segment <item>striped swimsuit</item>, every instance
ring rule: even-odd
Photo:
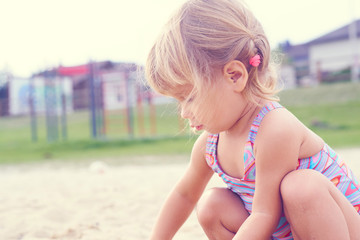
[[[235,178],[228,175],[222,170],[217,159],[217,147],[219,136],[218,134],[209,134],[207,141],[206,152],[206,160],[208,165],[212,168],[214,172],[218,174],[227,185],[229,189],[238,194],[241,198],[247,211],[251,214],[252,210],[252,204],[255,188],[255,157],[253,149],[254,143],[260,123],[265,115],[270,111],[277,108],[283,108],[278,102],[271,102],[261,110],[253,122],[248,137],[244,150],[244,164],[245,172],[242,179]],[[347,198],[352,204],[360,215],[360,186],[351,170],[341,161],[337,155],[326,143],[322,150],[318,153],[311,157],[300,159],[297,169],[312,169],[320,172],[333,182],[336,186]],[[283,213],[278,225],[272,236],[272,239],[283,239],[281,240],[293,239],[291,232],[290,226]]]

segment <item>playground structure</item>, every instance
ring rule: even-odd
[[[170,100],[153,93],[146,84],[142,72],[137,65],[125,63],[117,64],[109,62],[89,62],[88,64],[72,67],[66,67],[60,66],[37,74],[27,81],[27,86],[21,88],[27,90],[21,92],[21,97],[25,99],[26,107],[22,113],[30,115],[31,135],[32,141],[37,142],[38,138],[40,125],[38,119],[45,116],[47,142],[54,142],[68,139],[68,113],[85,111],[89,113],[89,128],[90,136],[94,139],[148,137],[157,136],[157,121],[156,104],[160,102],[166,102]],[[182,127],[181,120],[178,128]]]

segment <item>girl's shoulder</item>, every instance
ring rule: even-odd
[[[269,112],[264,118],[259,127],[258,133],[255,146],[256,150],[261,149],[276,149],[280,151],[292,150],[298,153],[300,159],[301,158],[310,156],[318,152],[323,148],[324,142],[320,137],[308,128],[295,116],[285,108],[279,108]]]
[[[275,143],[279,143],[289,140],[299,142],[300,145],[303,138],[306,132],[306,127],[289,111],[285,108],[277,108],[268,112],[263,118],[259,127],[256,142],[260,143],[263,142],[267,144]]]
[[[268,112],[264,118],[259,127],[257,136],[255,140],[253,148],[256,161],[257,169],[259,173],[262,171],[258,169],[278,169],[275,171],[283,171],[287,172],[296,168],[298,161],[299,153],[306,134],[306,129],[297,118],[286,109],[284,108],[279,108]]]
[[[263,116],[261,123],[259,127],[259,131],[262,128],[270,128],[274,129],[283,130],[284,128],[288,128],[299,127],[303,125],[300,120],[285,107],[284,107],[279,104],[277,105],[280,106],[275,108],[268,111],[267,111],[266,115]],[[297,129],[292,129],[295,130]]]
[[[206,150],[207,141],[209,134],[209,133],[205,132],[205,131],[200,134],[202,135],[199,135],[193,146],[192,153],[192,155],[196,155],[196,156],[201,158],[201,157],[205,156]]]

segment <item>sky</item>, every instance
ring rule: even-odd
[[[84,64],[91,60],[96,61],[108,60],[120,62],[132,62],[140,64],[145,64],[147,54],[161,29],[173,11],[181,5],[186,0],[10,0],[0,0],[0,71],[9,71],[17,77],[27,77],[36,72],[61,65],[68,66]],[[353,19],[360,19],[360,1],[355,0],[245,0],[263,26],[272,46],[276,47],[279,43],[288,40],[293,44],[304,43],[345,25]]]

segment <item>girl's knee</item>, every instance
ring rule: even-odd
[[[280,191],[281,195],[284,205],[293,204],[305,204],[312,201],[316,195],[320,188],[324,187],[323,182],[323,178],[322,174],[313,170],[305,169],[303,170],[296,170],[289,173],[284,177],[281,183],[280,187]]]
[[[219,214],[218,215],[219,208],[223,202],[222,201],[223,196],[225,192],[230,190],[219,188],[213,188],[206,191],[201,198],[198,203],[196,209],[197,216],[199,221],[201,225],[206,224],[210,222],[215,220]]]
[[[208,190],[207,190],[199,201],[196,209],[199,222],[203,227],[207,227],[215,225],[221,223],[228,226],[230,229],[234,225],[241,225],[244,220],[248,217],[248,213],[245,208],[243,203],[239,196],[228,189],[224,188],[213,188]]]

